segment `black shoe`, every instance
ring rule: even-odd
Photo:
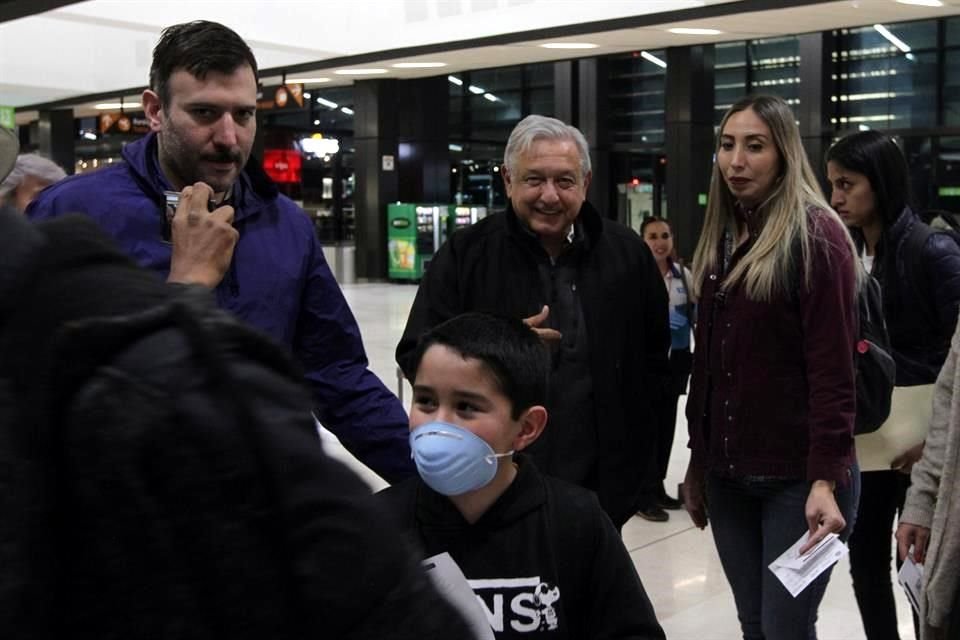
[[[683,504],[681,500],[671,497],[664,492],[656,498],[656,505],[665,510],[680,510],[683,508]]]
[[[669,514],[664,509],[657,505],[651,505],[636,512],[637,515],[646,520],[653,522],[665,522],[669,520]]]

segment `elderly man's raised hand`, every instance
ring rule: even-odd
[[[201,181],[183,190],[171,226],[171,239],[173,246],[168,282],[202,285],[211,288],[218,286],[229,266],[240,234],[233,226],[234,210],[232,206],[221,206],[208,212],[208,203],[214,193],[210,187]]]
[[[553,345],[561,341],[562,335],[559,331],[549,328],[541,328],[541,325],[545,322],[549,315],[549,307],[545,304],[538,314],[523,319],[524,323],[535,331],[543,343],[549,345]]]

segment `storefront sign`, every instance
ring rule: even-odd
[[[938,195],[942,197],[956,197],[960,196],[960,187],[956,186],[951,186],[949,187],[940,187],[938,190]]]
[[[287,84],[273,87],[265,87],[258,93],[257,106],[257,110],[296,110],[304,108],[304,93],[303,84]]]
[[[150,132],[149,121],[144,117],[131,116],[126,113],[101,113],[98,119],[98,129],[101,134],[114,133],[123,133],[144,134]]]

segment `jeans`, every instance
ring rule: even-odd
[[[849,540],[851,574],[856,597],[867,640],[899,640],[896,607],[891,576],[891,567],[894,520],[903,507],[906,491],[909,485],[909,476],[892,470],[861,473],[861,495],[857,511],[857,525]],[[902,564],[897,560],[897,569]]]
[[[707,476],[706,495],[711,527],[722,565],[733,592],[744,640],[815,640],[817,610],[826,588],[831,571],[825,571],[794,599],[767,566],[796,542],[808,528],[804,513],[811,483],[797,480],[729,478],[711,474]],[[853,525],[859,491],[859,470],[854,466],[851,471],[849,484],[835,491],[836,500],[847,525],[840,535],[845,540]]]

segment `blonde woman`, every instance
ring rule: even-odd
[[[857,320],[855,248],[841,221],[824,200],[803,148],[793,112],[780,97],[747,97],[731,107],[721,124],[704,228],[695,253],[692,288],[700,303],[690,398],[687,409],[692,454],[684,485],[684,498],[695,524],[704,529],[709,518],[718,553],[734,595],[744,639],[815,639],[816,612],[830,575],[826,571],[794,599],[767,566],[808,531],[810,537],[800,551],[804,553],[830,533],[847,535],[856,504],[859,473],[855,465],[853,432],[855,407],[854,352]]]

